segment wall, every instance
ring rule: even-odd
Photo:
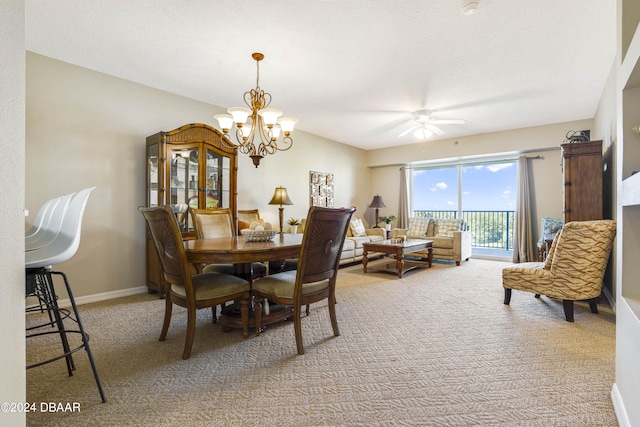
[[[604,168],[603,183],[603,198],[604,218],[615,219],[617,214],[617,197],[616,182],[617,164],[616,159],[617,137],[616,70],[616,65],[614,61],[595,115],[592,139],[603,139]],[[609,302],[615,310],[616,282],[616,269],[617,251],[614,245],[610,258],[604,281],[605,286],[603,291]]]
[[[426,164],[445,159],[455,163],[469,158],[487,159],[500,153],[516,156],[518,152],[526,152],[527,156],[541,156],[541,160],[529,160],[530,172],[533,177],[530,190],[534,196],[533,212],[536,217],[534,235],[538,236],[540,220],[544,216],[562,219],[562,176],[560,144],[564,142],[568,130],[580,130],[591,129],[595,126],[592,120],[577,121],[477,135],[459,138],[424,142],[397,147],[368,151],[367,162],[372,168],[371,188],[381,195],[387,207],[381,210],[381,215],[393,214],[397,215],[399,203],[399,183],[400,177],[399,168],[401,164]]]
[[[24,177],[23,173],[25,162],[25,119],[24,115],[25,101],[25,17],[24,2],[20,0],[8,0],[0,2],[0,55],[0,101],[0,133],[4,136],[0,141],[0,149],[3,154],[3,166],[0,170],[0,180],[3,184],[2,195],[3,213],[0,217],[0,234],[4,242],[0,246],[0,269],[2,273],[2,297],[0,301],[0,340],[2,347],[0,354],[0,402],[18,403],[26,401],[25,363],[25,299],[23,211],[24,203]],[[26,425],[25,413],[0,411],[0,425],[7,426]]]
[[[161,130],[168,131],[188,123],[200,122],[216,126],[213,115],[222,112],[221,108],[88,70],[32,53],[27,53],[26,114],[26,205],[33,213],[29,219],[33,220],[35,213],[44,201],[56,195],[76,191],[89,186],[97,187],[90,197],[84,217],[80,247],[76,255],[58,268],[68,273],[76,297],[112,292],[111,296],[125,295],[145,285],[144,235],[145,223],[136,208],[144,203],[145,155],[145,137]],[[276,186],[283,185],[287,188],[294,205],[285,207],[285,216],[305,217],[308,210],[308,175],[310,170],[334,173],[336,189],[335,206],[356,206],[361,212],[369,201],[369,172],[363,160],[363,151],[296,130],[293,149],[264,158],[257,170],[245,154],[239,157],[238,208],[243,209],[259,208],[267,221],[278,223],[278,208],[268,205]]]

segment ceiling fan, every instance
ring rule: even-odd
[[[466,120],[458,119],[441,119],[432,115],[433,111],[425,109],[414,111],[412,114],[414,118],[413,121],[415,124],[398,135],[398,137],[402,137],[414,131],[414,135],[419,139],[425,139],[435,134],[439,136],[444,134],[446,132],[434,125],[443,124],[464,124]]]

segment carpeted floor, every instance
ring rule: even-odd
[[[75,354],[77,369],[73,377],[67,377],[63,360],[27,371],[27,401],[34,402],[80,403],[80,412],[28,413],[27,420],[30,426],[480,426],[617,426],[610,393],[614,378],[615,317],[608,305],[600,305],[600,315],[592,314],[586,303],[576,303],[575,323],[565,322],[561,302],[514,291],[510,307],[502,304],[501,262],[473,259],[459,267],[446,263],[435,263],[433,268],[409,272],[401,280],[384,273],[363,274],[361,265],[344,268],[339,271],[337,315],[342,336],[333,338],[325,304],[313,305],[310,317],[302,319],[306,355],[297,356],[292,322],[273,325],[260,336],[244,339],[239,331],[224,333],[210,321],[211,311],[201,309],[191,359],[182,361],[186,316],[184,310],[176,307],[167,340],[158,342],[165,301],[143,294],[79,307],[109,402],[102,404],[84,351]],[[28,364],[60,347],[54,336],[52,343],[30,339],[27,346]]]

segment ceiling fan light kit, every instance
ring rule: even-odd
[[[464,15],[471,15],[477,12],[479,6],[480,0],[462,0],[462,3],[461,10]]]
[[[444,135],[445,131],[434,125],[441,124],[464,124],[466,120],[458,119],[441,119],[432,115],[433,111],[426,109],[421,109],[412,113],[413,117],[413,125],[398,135],[398,137],[402,137],[412,132],[417,139],[423,140],[433,136],[434,134],[440,136]]]

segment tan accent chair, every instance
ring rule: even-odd
[[[264,298],[277,304],[293,307],[293,317],[298,354],[304,354],[301,321],[302,306],[321,301],[326,299],[334,336],[340,336],[336,317],[335,304],[335,292],[340,256],[351,217],[356,208],[344,208],[338,209],[311,207],[307,218],[297,270],[283,272],[267,276],[253,284],[253,289],[256,325],[256,334],[260,334],[262,327],[262,309],[260,301]]]
[[[150,208],[142,207],[137,208],[143,215],[146,221],[160,260],[165,281],[165,312],[163,326],[159,340],[164,341],[166,337],[171,318],[173,304],[187,308],[187,330],[182,359],[189,359],[196,329],[196,310],[202,308],[211,308],[215,320],[217,305],[236,300],[240,302],[240,307],[244,336],[248,337],[248,306],[250,295],[250,287],[249,282],[239,277],[212,272],[192,275],[176,218],[170,207],[165,205]]]
[[[569,222],[558,232],[551,246],[548,256],[544,262],[530,262],[511,265],[502,270],[503,285],[505,292],[504,304],[510,304],[512,289],[534,293],[537,299],[542,295],[563,300],[566,321],[574,322],[574,301],[588,300],[592,313],[598,313],[596,300],[601,294],[602,282],[616,233],[616,222],[611,220]]]

